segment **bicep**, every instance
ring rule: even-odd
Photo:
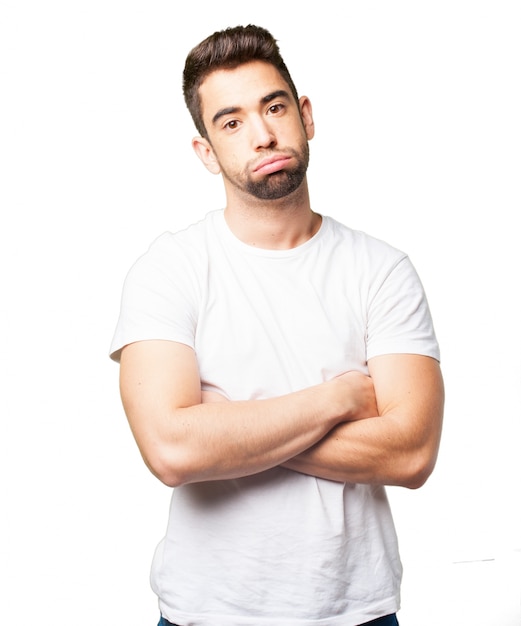
[[[199,375],[196,357],[192,347],[172,341],[154,340],[134,342],[124,347],[121,354],[120,369],[120,389],[123,405],[133,433],[142,453],[161,438],[161,431],[168,427],[168,422],[176,409],[192,406],[201,402],[201,393]]]
[[[438,414],[443,405],[443,382],[440,367],[438,361],[428,356],[409,354],[391,354],[374,357],[368,361],[369,372],[374,384],[377,402],[380,416],[396,409],[415,412],[420,411],[434,414]]]
[[[437,455],[441,433],[444,403],[444,386],[439,363],[431,357],[411,354],[391,354],[371,358],[368,364],[374,386],[379,415],[384,418],[391,418],[401,434],[405,443],[420,452],[424,463],[433,466]]]

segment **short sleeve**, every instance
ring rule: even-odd
[[[367,324],[367,359],[378,355],[396,353],[422,354],[440,360],[440,352],[427,299],[420,279],[408,256],[403,256],[389,272],[374,294],[369,304]]]
[[[146,254],[139,258],[130,270],[124,282],[119,318],[110,348],[110,357],[115,361],[119,361],[121,350],[124,346],[137,341],[158,339],[176,341],[194,347],[197,316],[197,282],[194,275],[193,266],[182,247],[177,245],[171,234],[167,233],[154,242]]]

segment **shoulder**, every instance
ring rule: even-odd
[[[410,263],[407,253],[385,241],[360,230],[353,229],[330,217],[324,217],[325,242],[329,246],[333,246],[339,250],[349,264],[363,274],[387,274],[404,261],[405,265]]]
[[[344,240],[345,242],[357,247],[359,249],[364,249],[373,250],[377,252],[385,252],[391,255],[404,256],[404,252],[393,246],[393,245],[366,232],[352,228],[329,216],[323,216],[324,221],[328,235],[338,239]]]
[[[214,228],[214,224],[220,212],[215,211],[208,214],[201,220],[193,223],[182,229],[175,232],[169,231],[163,233],[154,240],[150,246],[148,252],[153,255],[159,256],[183,252],[186,254],[193,254],[203,250],[208,239],[209,235]]]
[[[176,274],[180,271],[192,273],[204,267],[207,262],[207,251],[209,235],[213,228],[213,223],[218,212],[211,212],[203,219],[190,225],[183,229],[175,232],[167,231],[158,236],[150,245],[147,251],[138,258],[131,269],[130,274],[145,272],[167,272],[167,274]]]

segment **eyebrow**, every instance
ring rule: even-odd
[[[285,90],[277,90],[272,92],[261,98],[259,102],[262,104],[268,103],[277,98],[283,98],[288,99],[290,98],[289,93]],[[226,107],[216,112],[212,119],[212,124],[215,125],[219,119],[227,115],[237,113],[241,111],[241,107],[235,106],[230,107]]]

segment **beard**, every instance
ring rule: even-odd
[[[260,200],[277,200],[285,197],[291,194],[299,188],[305,178],[309,163],[309,147],[308,142],[304,142],[298,150],[290,149],[285,149],[283,153],[292,155],[296,160],[296,165],[291,168],[282,170],[269,174],[258,180],[253,180],[249,172],[249,164],[242,173],[236,176],[232,176],[221,167],[222,174],[236,187],[242,191]]]

